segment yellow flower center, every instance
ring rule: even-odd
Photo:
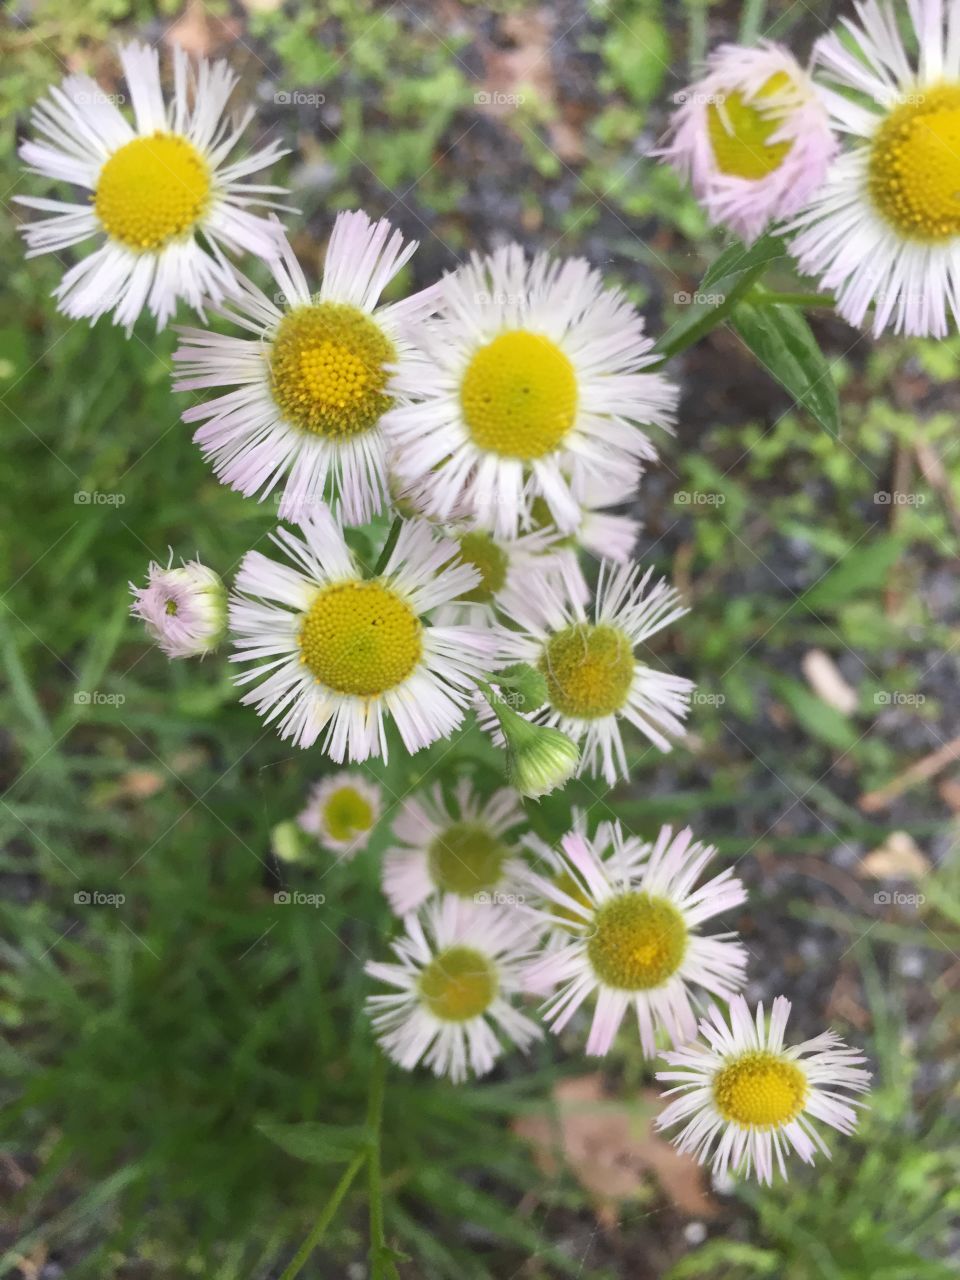
[[[807,1080],[802,1070],[791,1060],[765,1050],[747,1052],[728,1062],[715,1075],[712,1088],[714,1101],[723,1118],[746,1128],[779,1128],[795,1119],[803,1109],[808,1091]]]
[[[358,308],[345,304],[326,302],[296,307],[283,317],[272,344],[269,359],[272,395],[287,420],[307,432],[332,439],[348,438],[371,428],[392,405],[392,398],[385,391],[389,375],[385,366],[395,359],[395,348],[377,324]]]
[[[431,879],[440,890],[468,898],[481,890],[492,888],[499,881],[504,861],[508,855],[508,849],[480,823],[460,822],[452,825],[432,842],[428,852],[428,860]]]
[[[505,332],[475,352],[462,380],[460,396],[464,418],[473,441],[481,449],[515,459],[530,460],[539,458],[557,449],[575,422],[578,397],[576,374],[569,359],[549,338],[522,330]]]
[[[754,180],[762,179],[779,168],[792,146],[792,141],[770,143],[769,139],[782,125],[783,113],[762,100],[780,93],[792,83],[785,72],[778,72],[767,80],[754,97],[747,101],[738,90],[727,93],[722,104],[710,103],[707,112],[708,133],[717,168],[724,174]]]
[[[680,912],[668,900],[632,890],[613,898],[599,907],[594,916],[587,945],[588,958],[598,978],[607,986],[623,990],[648,990],[663,985],[680,967],[686,950],[688,931]]]
[[[874,136],[869,160],[868,183],[871,198],[884,219],[907,239],[923,242],[938,242],[960,235],[960,85],[942,85],[892,110]]]
[[[341,694],[373,698],[401,684],[414,670],[422,654],[421,621],[409,605],[379,580],[342,582],[321,588],[303,619],[298,639],[302,662],[307,666],[318,682]]]
[[[373,805],[355,787],[345,786],[332,793],[326,803],[323,814],[324,824],[331,837],[339,841],[346,841],[361,833],[368,832],[373,825],[374,817]]]
[[[427,1007],[439,1020],[455,1022],[463,1022],[480,1015],[490,1006],[499,991],[496,973],[487,958],[479,952],[466,946],[452,946],[440,952],[421,973],[419,981],[420,994]]]
[[[493,539],[490,535],[480,531],[472,531],[458,538],[461,561],[473,565],[481,575],[481,580],[477,586],[459,597],[461,601],[484,604],[492,602],[496,595],[505,585],[509,561],[507,553]]]
[[[578,623],[554,634],[543,649],[538,665],[547,682],[549,702],[562,714],[579,719],[597,719],[613,714],[624,706],[633,680],[635,662],[629,637],[613,626]]]
[[[110,156],[102,167],[93,200],[97,217],[109,237],[131,249],[142,251],[158,250],[170,242],[187,236],[202,218],[209,204],[212,182],[208,163],[191,142],[182,136],[157,132],[152,135],[136,138],[125,144]]]

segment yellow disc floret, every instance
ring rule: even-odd
[[[492,888],[499,882],[504,861],[508,855],[508,849],[482,823],[460,822],[452,825],[434,839],[428,850],[428,862],[431,879],[440,890],[469,898],[479,891]]]
[[[871,144],[868,178],[870,197],[883,218],[906,238],[922,242],[938,242],[960,235],[960,85],[945,85],[931,89],[894,109],[879,128]]]
[[[325,302],[294,307],[281,321],[271,347],[269,362],[271,388],[274,400],[288,421],[308,432],[335,440],[350,437],[371,428],[392,405],[392,398],[385,392],[389,375],[386,366],[396,358],[395,347],[371,317],[349,304]]]
[[[803,1109],[808,1091],[806,1075],[793,1061],[766,1050],[754,1050],[743,1054],[725,1064],[715,1075],[712,1088],[714,1101],[723,1118],[746,1128],[768,1129],[780,1127],[795,1119]]]
[[[624,706],[633,680],[635,665],[631,642],[623,632],[613,626],[578,623],[554,634],[544,647],[538,665],[547,682],[549,702],[563,714],[578,719],[597,719],[613,714]]]
[[[540,458],[558,448],[575,422],[578,399],[576,374],[569,359],[550,338],[523,330],[505,332],[476,351],[463,377],[460,393],[463,415],[473,442],[480,448],[510,458],[529,460]]]
[[[180,135],[156,132],[152,135],[136,138],[122,146],[107,159],[101,170],[93,199],[97,217],[109,237],[134,251],[156,251],[172,241],[188,236],[203,217],[209,205],[212,184],[209,165],[192,143]]]
[[[323,812],[323,819],[325,826],[331,837],[339,841],[347,841],[358,835],[369,831],[374,822],[374,812],[370,801],[354,787],[344,786],[333,792],[326,802]]]
[[[597,977],[607,986],[622,990],[648,990],[663,985],[680,967],[686,950],[688,931],[680,912],[668,900],[640,892],[631,891],[617,896],[602,904],[594,915],[587,943],[588,958]]]
[[[374,697],[396,687],[412,673],[422,654],[422,626],[419,618],[406,602],[379,580],[339,582],[321,589],[303,618],[298,638],[301,658],[318,682],[341,694]]]
[[[754,180],[762,179],[779,168],[792,146],[792,141],[769,142],[783,122],[783,111],[767,101],[790,87],[791,81],[785,72],[779,72],[767,80],[757,93],[748,100],[738,91],[727,92],[721,103],[710,103],[707,110],[707,128],[716,166],[723,174]]]
[[[506,583],[509,559],[506,551],[496,543],[490,535],[481,531],[472,531],[458,538],[461,561],[476,567],[481,576],[479,584],[458,598],[464,601],[474,603],[490,603]]]
[[[495,971],[486,957],[479,952],[466,946],[452,946],[438,953],[420,975],[419,984],[420,995],[430,1012],[443,1021],[462,1022],[484,1013],[498,994],[498,983]]]

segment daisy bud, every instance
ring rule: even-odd
[[[218,574],[195,559],[178,567],[164,567],[153,561],[149,566],[147,587],[141,589],[130,583],[134,598],[130,613],[144,622],[149,635],[169,658],[202,656],[216,648],[225,634],[227,613],[225,588]]]
[[[810,77],[786,49],[769,42],[755,48],[724,44],[709,56],[706,76],[677,95],[678,108],[671,122],[667,143],[659,154],[689,181],[713,224],[727,225],[748,244],[759,236],[768,225],[797,213],[823,183],[836,146],[824,102]]]
[[[271,851],[278,860],[291,863],[302,861],[304,854],[303,843],[298,825],[295,821],[289,820],[273,826],[270,837]]]
[[[525,798],[538,799],[558,788],[562,788],[577,770],[580,758],[579,748],[567,735],[556,729],[530,722],[512,710],[500,698],[494,697],[489,702],[498,719],[505,740],[506,754],[506,772],[508,781]]]

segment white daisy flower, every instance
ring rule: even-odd
[[[185,411],[184,422],[202,422],[194,437],[221,480],[245,495],[267,496],[285,480],[279,511],[281,518],[299,521],[332,483],[348,524],[365,524],[388,500],[388,463],[381,419],[395,399],[390,375],[403,368],[411,348],[407,332],[433,310],[436,290],[430,289],[393,304],[378,306],[381,293],[415,253],[417,242],[406,242],[387,220],[372,222],[363,211],[339,213],[328,244],[320,290],[314,295],[288,241],[278,240],[281,257],[271,264],[278,291],[272,299],[246,279],[241,281],[239,297],[221,310],[252,337],[232,337],[193,328],[180,329],[183,344],[172,356],[181,373],[174,390],[231,387],[235,389]]]
[[[351,858],[367,847],[382,811],[382,789],[377,783],[357,771],[344,770],[324,777],[311,790],[306,806],[297,820],[301,829],[315,837],[321,846],[345,858]]]
[[[242,698],[301,748],[311,746],[325,729],[323,748],[336,762],[387,755],[385,716],[392,716],[406,749],[413,753],[458,727],[476,681],[497,658],[495,633],[463,626],[423,625],[431,611],[477,585],[478,575],[472,567],[450,562],[456,548],[421,522],[404,522],[382,574],[364,579],[330,510],[320,506],[302,525],[302,538],[281,527],[272,538],[293,564],[283,565],[253,550],[242,561],[230,607],[230,628],[238,645],[232,661],[254,663],[236,682],[257,685]]]
[[[706,75],[674,98],[679,106],[672,119],[666,145],[658,153],[689,182],[712,223],[727,226],[749,244],[769,225],[797,213],[822,184],[836,146],[823,96],[808,74],[783,46],[766,41],[755,48],[724,44],[709,55]]]
[[[509,598],[509,615],[522,630],[501,632],[501,651],[505,662],[525,661],[540,671],[547,682],[547,703],[535,718],[561,730],[582,747],[580,773],[599,774],[611,785],[629,774],[619,721],[629,721],[663,752],[672,749],[666,734],[681,735],[693,686],[689,680],[652,669],[634,652],[655,634],[687,613],[674,589],[662,580],[651,586],[652,571],[630,563],[617,567],[601,564],[593,621],[588,620],[584,607],[576,600],[570,603],[545,581],[537,595]],[[482,712],[481,723],[490,716]]]
[[[660,374],[643,372],[655,359],[641,318],[619,289],[605,290],[601,276],[584,259],[554,260],[540,254],[528,263],[519,245],[508,245],[443,279],[438,317],[416,335],[422,355],[397,374],[396,387],[413,402],[396,408],[384,419],[401,476],[413,482],[427,478],[433,513],[444,520],[463,504],[477,521],[501,537],[515,537],[533,496],[543,496],[560,530],[575,528],[580,511],[570,484],[581,474],[612,482],[634,469],[638,458],[652,459],[656,452],[638,424],[669,425],[676,399],[675,388]]]
[[[510,833],[526,820],[516,794],[504,788],[482,798],[465,777],[456,784],[452,803],[448,803],[439,784],[420,795],[414,795],[403,803],[393,828],[398,844],[386,853],[383,868],[383,889],[395,914],[402,916],[418,909],[432,895],[447,894],[487,903],[508,892],[522,870],[522,862],[512,853]]]
[[[23,227],[29,256],[58,251],[97,236],[101,245],[67,272],[54,294],[66,315],[94,320],[109,312],[129,332],[145,306],[162,329],[182,298],[201,313],[205,299],[218,300],[235,288],[235,270],[224,257],[223,249],[266,257],[277,255],[276,231],[269,221],[248,211],[252,206],[281,208],[266,197],[286,192],[284,188],[251,184],[245,180],[286,153],[276,142],[229,159],[255,112],[251,106],[231,125],[224,112],[239,77],[224,62],[190,61],[181,48],[173,49],[173,99],[164,103],[157,49],[134,42],[121,47],[119,54],[133,107],[134,123],[128,122],[111,97],[86,75],[70,75],[32,110],[32,122],[42,141],[25,141],[19,152],[31,172],[91,191],[81,204],[46,198],[16,197],[21,203],[51,215]]]
[[[590,835],[588,813],[575,805],[572,809],[570,830],[589,844],[601,861],[616,860],[618,871],[631,876],[647,858],[653,846],[632,834],[626,836],[615,821],[604,819],[595,824],[595,831]],[[532,867],[528,865],[522,878],[525,887],[531,887],[536,895],[538,879],[548,879],[554,888],[575,899],[582,907],[589,908],[589,902],[569,870],[568,860],[564,854],[532,831],[528,831],[521,840],[521,848],[534,859]],[[580,916],[571,913],[560,903],[546,899],[538,894],[531,905],[549,913],[553,923],[545,945],[552,950],[567,944],[570,927],[579,928]]]
[[[405,935],[391,945],[398,963],[368,962],[366,972],[395,989],[395,993],[368,997],[367,1005],[380,1045],[390,1058],[408,1071],[422,1061],[438,1076],[447,1075],[455,1082],[488,1073],[503,1051],[504,1038],[523,1051],[543,1035],[540,1027],[510,1004],[510,998],[520,991],[519,971],[532,943],[529,922],[520,911],[448,897],[427,904],[422,919],[410,914],[404,921]]]
[[[803,272],[818,277],[822,290],[836,290],[838,312],[853,325],[861,325],[873,304],[872,332],[878,336],[891,324],[896,333],[942,337],[948,333],[948,314],[960,324],[960,69],[960,5],[939,0],[913,0],[898,8],[870,0],[855,5],[858,21],[842,20],[842,31],[820,38],[814,56],[826,79],[845,92],[828,94],[835,126],[853,140],[853,146],[831,165],[827,180],[789,229],[799,231],[789,246]],[[909,50],[900,32],[900,16],[908,17],[913,29]]]
[[[546,905],[534,913],[543,925],[555,929],[559,917],[569,934],[563,947],[547,952],[531,964],[524,977],[531,991],[560,987],[545,1005],[545,1019],[558,1034],[592,992],[598,995],[586,1052],[600,1057],[608,1052],[625,1015],[632,1006],[637,1015],[642,1051],[649,1057],[656,1055],[656,1033],[663,1028],[676,1044],[691,1039],[697,1030],[689,988],[692,984],[722,998],[729,998],[743,985],[747,952],[731,933],[705,937],[697,931],[703,922],[746,901],[745,888],[729,867],[696,889],[695,885],[717,850],[693,841],[689,827],[676,834],[664,825],[645,858],[624,847],[618,824],[614,824],[612,850],[606,858],[581,834],[573,830],[562,840],[562,862],[549,879],[532,874],[530,878]]]
[[[226,632],[227,610],[226,590],[218,574],[196,559],[177,567],[151,562],[148,569],[148,585],[144,588],[129,583],[135,601],[130,609],[133,616],[143,621],[151,638],[170,659],[202,656],[218,647]]]
[[[498,538],[484,530],[447,524],[445,532],[456,543],[460,560],[476,568],[480,576],[480,584],[437,615],[443,620],[466,621],[478,626],[494,624],[498,612],[508,610],[511,598],[524,598],[540,590],[544,583],[552,583],[555,590],[565,591],[568,574],[564,552],[564,539],[554,530],[543,529],[521,534],[514,538]]]
[[[782,1177],[787,1178],[784,1157],[792,1149],[807,1163],[813,1164],[817,1149],[829,1158],[829,1151],[813,1122],[817,1120],[847,1135],[856,1129],[856,1108],[864,1104],[846,1095],[866,1092],[871,1073],[858,1066],[866,1060],[831,1030],[794,1046],[784,1047],[784,1033],[792,1004],[783,995],[774,999],[769,1026],[765,1023],[763,1005],[759,1005],[754,1019],[742,994],[730,1001],[729,1022],[715,1005],[699,1023],[702,1040],[662,1055],[673,1070],[657,1072],[659,1080],[674,1083],[664,1096],[680,1095],[658,1116],[657,1127],[685,1126],[674,1140],[680,1151],[694,1154],[700,1163],[709,1160],[716,1174],[755,1170],[760,1182],[771,1184],[775,1161]]]

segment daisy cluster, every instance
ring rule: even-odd
[[[710,871],[716,850],[666,826],[649,842],[577,813],[557,848],[534,833],[525,803],[561,787],[575,774],[613,785],[630,773],[624,726],[661,752],[683,733],[692,683],[660,667],[650,643],[687,611],[673,588],[633,559],[639,524],[622,511],[657,452],[648,431],[669,430],[677,400],[634,305],[584,260],[531,255],[512,243],[471,259],[426,289],[403,293],[415,245],[386,220],[344,211],[333,222],[319,280],[308,278],[271,209],[283,189],[245,181],[281,154],[272,146],[232,158],[251,113],[226,123],[235,78],[225,65],[173,56],[173,95],[165,99],[155,50],[132,44],[121,52],[133,107],[132,122],[85,77],[69,76],[33,113],[39,140],[24,143],[23,157],[35,172],[88,189],[85,204],[28,198],[46,216],[24,228],[32,254],[96,240],[96,248],[65,275],[57,296],[67,314],[94,320],[108,312],[129,330],[144,309],[162,326],[185,300],[203,324],[179,329],[174,389],[194,396],[184,416],[218,480],[251,499],[279,503],[271,551],[249,550],[231,587],[200,562],[151,564],[146,587],[133,587],[133,611],[169,658],[204,656],[230,640],[243,700],[290,742],[352,767],[324,774],[273,842],[277,856],[301,857],[305,840],[348,862],[393,831],[382,861],[382,889],[400,924],[391,959],[366,966],[385,989],[368,1000],[381,1048],[404,1069],[421,1064],[456,1081],[489,1072],[509,1043],[526,1052],[549,1030],[573,1038],[589,1007],[586,1053],[608,1054],[626,1018],[634,1021],[644,1057],[665,1059],[674,1097],[660,1122],[681,1125],[681,1147],[768,1180],[791,1148],[807,1161],[825,1147],[813,1120],[849,1133],[868,1074],[832,1032],[788,1048],[784,1039],[788,1002],[749,1015],[742,995],[748,954],[734,932],[708,932],[712,920],[743,905],[746,891],[731,869]],[[801,211],[834,147],[821,92],[786,52],[768,46],[743,56],[721,49],[704,84],[721,105],[681,111],[668,155],[688,172],[715,215],[752,237],[771,219],[805,218],[805,254],[848,254],[852,239],[825,229],[843,200],[821,194],[823,218]],[[480,786],[472,776],[422,787],[393,807],[363,762],[387,758],[392,738],[410,754],[452,737],[471,716],[505,754],[506,785]],[[869,3],[861,13],[887,82],[907,64],[879,47],[893,29]],[[906,226],[914,214],[903,186],[886,188],[869,159],[870,189]],[[261,259],[273,280],[264,290],[226,256],[244,251]],[[909,120],[881,143],[909,175]],[[960,42],[952,38],[923,74],[944,76]],[[854,75],[838,43],[832,70]]]
[[[456,1082],[489,1073],[508,1046],[527,1053],[549,1030],[566,1041],[579,1041],[583,1025],[587,1055],[606,1056],[627,1018],[634,1023],[643,1057],[663,1062],[657,1077],[668,1085],[658,1125],[677,1129],[676,1144],[722,1172],[737,1169],[769,1183],[791,1150],[810,1164],[817,1152],[829,1153],[817,1123],[847,1134],[855,1129],[857,1098],[869,1085],[863,1058],[830,1031],[794,1046],[784,1041],[790,1003],[777,997],[768,1023],[761,1004],[752,1015],[744,998],[748,952],[734,931],[712,932],[710,923],[746,903],[745,887],[731,869],[711,870],[717,850],[694,839],[692,831],[662,827],[652,843],[624,832],[618,821],[600,821],[590,835],[587,813],[573,809],[572,827],[556,849],[529,830],[521,803],[509,788],[483,794],[466,778],[447,790],[439,783],[405,798],[383,822],[382,888],[401,925],[391,960],[367,963],[367,972],[387,989],[368,998],[368,1011],[382,1049],[403,1069],[421,1065]],[[378,815],[386,815],[381,788],[354,772],[329,775],[312,793],[299,825],[336,857],[349,859],[370,845]]]
[[[801,66],[790,51],[769,41],[752,48],[723,44],[710,55],[704,76],[677,96],[678,106],[660,154],[689,181],[712,222],[725,225],[749,243],[769,228],[781,233],[801,272],[816,278],[822,291],[834,293],[837,312],[853,325],[868,323],[876,336],[891,326],[896,333],[942,337],[960,318],[960,5],[957,0],[855,0],[854,14],[816,42],[809,66]]]

